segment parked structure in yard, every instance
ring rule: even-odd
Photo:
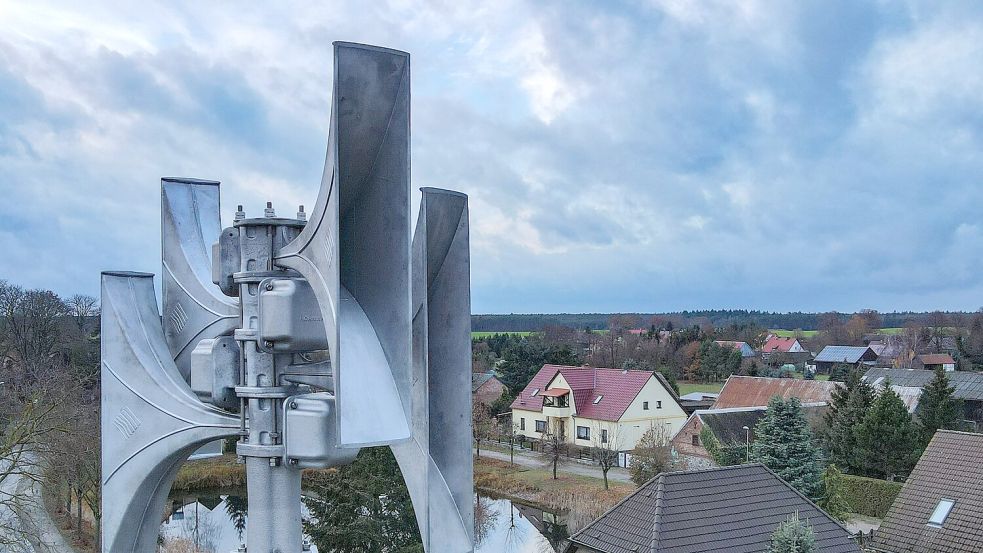
[[[963,418],[977,428],[983,427],[983,373],[966,371],[954,371],[946,374],[950,384],[954,389],[953,397],[963,401],[964,412]],[[935,378],[935,371],[912,369],[901,369],[871,368],[865,374],[862,379],[876,387],[881,387],[888,381],[893,387],[912,388],[922,389]],[[905,402],[915,401],[915,405],[910,407],[913,413],[917,405],[917,398]]]
[[[747,358],[755,356],[755,351],[750,345],[743,341],[730,341],[718,340],[714,342],[721,347],[735,349],[741,352],[742,358]]]
[[[546,432],[558,434],[565,443],[585,447],[600,445],[621,451],[629,451],[633,449],[644,432],[654,425],[664,426],[668,436],[674,435],[686,420],[686,415],[673,391],[660,373],[602,368],[544,365],[512,404],[512,420],[518,434],[534,440],[540,439]]]
[[[770,335],[761,349],[762,357],[766,359],[771,353],[801,353],[807,351],[800,343],[796,337],[786,337]]]
[[[873,366],[878,358],[878,354],[868,346],[843,346],[831,345],[826,347],[815,357],[815,362],[818,372],[822,374],[829,374],[834,365],[842,364],[849,365],[859,368],[866,366]]]
[[[760,463],[717,469],[664,473],[651,480],[599,518],[572,536],[566,553],[668,552],[679,553],[767,552],[775,528],[795,512],[812,527],[816,540],[815,551],[826,553],[860,553],[860,548],[853,540],[848,530]]]
[[[703,430],[708,429],[722,447],[745,448],[755,439],[754,427],[766,413],[767,406],[699,410],[692,414],[677,434],[672,438],[672,448],[686,469],[698,469],[718,466],[703,442]],[[803,411],[811,425],[819,425],[828,403],[818,402],[803,404]],[[745,458],[738,459],[743,462]]]
[[[911,368],[929,370],[933,371],[937,368],[941,368],[948,372],[955,371],[956,367],[956,362],[950,355],[946,353],[940,354],[919,354],[914,357]]]
[[[505,385],[491,372],[485,373],[472,373],[472,403],[480,403],[489,405],[501,397],[502,394],[506,389]]]
[[[733,375],[729,377],[721,390],[713,408],[720,409],[743,407],[766,407],[771,398],[777,395],[785,399],[793,397],[797,398],[804,404],[824,402],[828,403],[831,399],[832,393],[840,384],[835,382],[812,380],[803,380],[788,378],[775,378],[740,376]]]
[[[896,553],[973,552],[983,551],[983,466],[979,461],[983,454],[983,435],[979,434],[943,430],[936,433],[888,512],[875,537],[872,549],[877,552]]]

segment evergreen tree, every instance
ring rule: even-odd
[[[940,367],[935,369],[935,377],[931,383],[924,387],[921,394],[917,413],[918,419],[918,427],[923,447],[927,445],[937,430],[942,429],[960,429],[963,407],[961,401],[952,397],[955,390],[952,386],[944,370]]]
[[[824,417],[824,426],[820,433],[821,441],[829,462],[835,464],[851,474],[858,474],[862,468],[858,459],[858,444],[856,434],[857,428],[866,416],[875,400],[876,394],[872,386],[862,380],[858,372],[854,371],[847,378],[844,386],[837,387],[832,394],[830,405]]]
[[[829,464],[826,469],[823,476],[823,495],[817,504],[831,516],[839,520],[844,520],[849,511],[849,506],[846,499],[846,491],[844,487],[844,482],[843,473],[833,464]]]
[[[800,519],[798,513],[795,513],[784,522],[780,523],[772,535],[768,553],[812,553],[816,551],[815,536],[811,526],[806,522]]]
[[[423,549],[410,497],[396,460],[388,447],[362,448],[354,463],[331,471],[322,471],[313,475],[308,487],[312,494],[302,498],[311,516],[304,521],[304,529],[321,551],[333,551],[341,553],[357,553],[369,551],[406,553],[411,552],[423,553]]]
[[[857,428],[856,435],[858,442],[858,462],[864,475],[884,479],[892,478],[897,475],[906,475],[911,471],[921,452],[918,430],[901,398],[891,388],[889,382],[885,381],[884,389],[880,393],[864,419]]]
[[[836,363],[830,370],[830,374],[829,381],[840,382],[845,382],[854,371],[852,367],[848,364],[840,363]]]
[[[822,495],[822,453],[813,443],[813,437],[801,407],[799,399],[791,398],[787,401],[776,395],[770,401],[765,416],[755,425],[755,437],[752,449],[752,458],[763,464],[804,495],[816,502]]]

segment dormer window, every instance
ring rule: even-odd
[[[603,399],[603,395],[600,395],[593,400],[593,404],[597,404]]]
[[[954,500],[942,498],[930,517],[928,523],[929,526],[941,528],[951,510],[954,505]]]

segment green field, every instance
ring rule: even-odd
[[[507,334],[514,335],[527,336],[534,333],[527,331],[517,331],[513,332],[505,331],[493,331],[489,332],[483,331],[481,332],[471,332],[472,339],[478,339],[485,338],[493,336],[497,334]]]
[[[708,393],[718,393],[723,386],[724,382],[706,384],[686,382],[678,382],[679,391],[680,395],[684,395],[695,392]]]
[[[793,330],[779,329],[770,329],[769,332],[781,337],[792,337],[797,333]],[[876,333],[890,335],[896,335],[902,333],[904,329],[902,328],[883,328],[871,333]],[[807,338],[812,337],[819,333],[815,330],[805,330],[800,333]]]

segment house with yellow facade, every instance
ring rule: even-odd
[[[603,447],[620,451],[631,451],[645,432],[651,427],[656,426],[670,439],[688,419],[672,389],[661,374],[650,371],[626,370],[603,368],[544,365],[511,405],[512,422],[518,434],[537,441],[547,434],[557,435],[566,443],[583,447]]]

